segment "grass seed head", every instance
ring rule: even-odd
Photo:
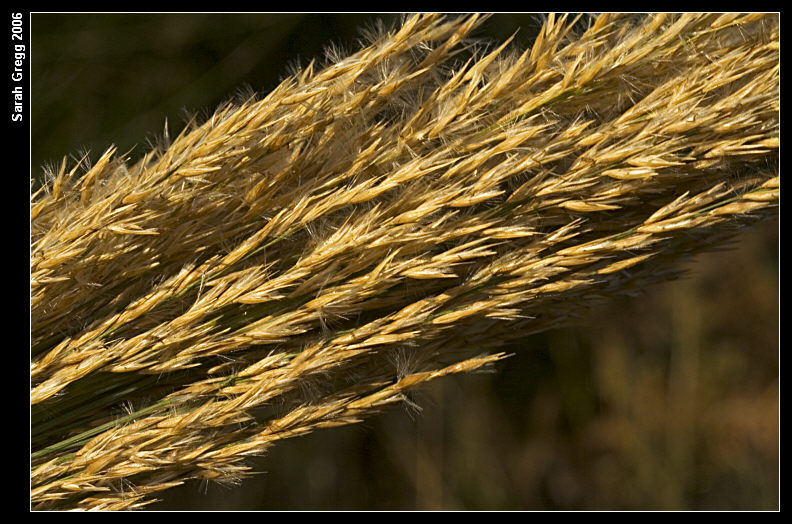
[[[497,349],[509,340],[568,323],[597,301],[673,276],[674,263],[728,239],[736,229],[774,215],[778,197],[778,16],[749,14],[599,15],[580,32],[572,19],[550,15],[530,50],[475,44],[471,37],[486,17],[420,14],[390,32],[376,27],[366,45],[352,54],[332,49],[323,68],[311,61],[262,98],[224,105],[203,122],[192,124],[134,163],[111,147],[96,161],[63,162],[31,200],[31,501],[34,509],[131,509],[149,503],[158,492],[193,478],[234,483],[247,474],[244,458],[265,452],[278,441],[322,428],[354,423],[404,398],[411,389],[436,378],[479,370],[505,357]]]

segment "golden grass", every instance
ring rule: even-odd
[[[674,263],[722,242],[747,223],[775,215],[778,198],[778,16],[757,14],[605,15],[593,18],[587,29],[576,35],[571,19],[550,16],[533,46],[520,54],[504,44],[487,50],[468,38],[484,17],[413,16],[395,31],[374,35],[368,47],[319,69],[312,63],[262,98],[224,107],[133,164],[112,148],[86,169],[64,164],[31,199],[31,501],[33,509],[126,509],[145,506],[157,492],[193,478],[237,483],[246,473],[245,457],[262,454],[279,440],[322,428],[354,423],[403,398],[405,391],[441,376],[477,370],[506,356],[498,350],[504,342],[573,321],[578,313],[602,300],[674,276]]]

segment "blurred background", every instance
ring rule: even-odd
[[[495,373],[451,377],[432,383],[413,396],[422,412],[398,406],[359,425],[322,431],[280,443],[266,456],[251,461],[259,473],[236,488],[192,482],[164,493],[163,500],[148,509],[172,510],[776,510],[779,504],[778,378],[779,346],[779,224],[774,220],[745,232],[725,251],[704,255],[685,265],[687,278],[647,289],[641,297],[617,300],[593,311],[582,326],[529,337],[506,349],[515,355],[497,365]],[[391,25],[401,18],[394,14],[58,14],[31,15],[31,176],[40,178],[43,165],[58,165],[64,156],[97,158],[112,143],[136,159],[167,129],[175,137],[191,114],[207,115],[220,103],[249,88],[265,94],[289,73],[289,64],[306,64],[331,43],[349,51],[356,49],[360,29],[380,19]],[[539,14],[495,14],[478,35],[500,41],[516,33],[516,44],[528,47],[543,22]]]

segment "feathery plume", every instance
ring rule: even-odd
[[[550,15],[530,50],[516,51],[506,42],[487,49],[469,37],[487,16],[410,16],[394,31],[377,30],[365,47],[320,69],[312,61],[262,98],[220,107],[206,122],[189,124],[179,135],[134,163],[110,148],[88,168],[64,162],[31,200],[31,501],[33,509],[133,509],[151,502],[158,492],[193,478],[235,483],[249,473],[244,459],[264,453],[279,440],[324,428],[354,423],[404,398],[407,391],[435,378],[481,369],[505,357],[500,348],[507,341],[569,322],[597,302],[674,276],[674,263],[721,243],[751,222],[774,216],[778,202],[779,16],[758,14],[599,15],[581,32],[570,17]]]

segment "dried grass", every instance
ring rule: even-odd
[[[133,163],[111,148],[91,165],[63,165],[31,199],[31,501],[33,509],[132,509],[151,502],[155,493],[193,478],[236,483],[248,473],[244,458],[265,453],[277,441],[322,428],[354,423],[404,398],[405,391],[445,375],[475,371],[503,358],[503,342],[570,322],[599,301],[675,276],[675,262],[720,244],[748,223],[775,215],[779,192],[778,166],[779,60],[778,16],[758,14],[600,15],[577,33],[571,18],[550,16],[532,48],[520,54],[504,44],[490,49],[469,37],[484,17],[428,15],[410,17],[394,31],[373,35],[368,46],[323,68],[310,64],[263,97],[221,107],[205,122],[190,125],[177,137]]]

